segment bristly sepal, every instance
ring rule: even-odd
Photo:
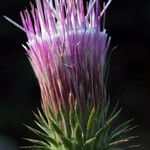
[[[65,119],[64,120],[61,116],[57,123],[54,120],[58,119],[51,114],[48,114],[48,112],[53,113],[50,111],[47,112],[43,111],[43,113],[38,110],[38,115],[34,113],[36,117],[37,121],[35,121],[36,125],[41,129],[35,129],[29,126],[25,126],[37,135],[39,136],[40,140],[30,139],[24,139],[26,140],[33,144],[33,146],[28,146],[23,148],[30,149],[37,149],[41,150],[45,148],[45,150],[100,150],[114,150],[121,147],[126,143],[126,148],[124,147],[122,148],[126,149],[132,149],[137,148],[140,146],[138,145],[132,145],[128,144],[128,143],[136,138],[138,138],[138,136],[130,136],[130,132],[136,128],[137,126],[130,127],[130,122],[131,124],[132,120],[130,120],[117,126],[115,126],[115,124],[120,114],[121,110],[121,109],[117,111],[117,107],[110,113],[111,114],[106,116],[106,111],[104,111],[105,107],[108,112],[108,105],[103,105],[103,107],[101,107],[97,110],[94,109],[94,108],[90,111],[87,121],[83,123],[86,124],[86,129],[83,129],[84,126],[81,119],[78,115],[82,112],[81,111],[78,106],[76,106],[76,110],[72,110],[73,112],[70,111],[70,115],[66,116],[69,118]],[[62,126],[62,123],[66,125],[67,124],[70,130],[69,134],[65,134],[65,130],[66,130],[64,126]],[[100,119],[104,122],[99,125],[99,121],[96,119]],[[52,121],[51,117],[49,116],[53,116],[53,120]],[[87,131],[84,134],[83,130]],[[99,114],[101,117],[103,118],[99,118]],[[70,120],[69,122],[67,121]]]

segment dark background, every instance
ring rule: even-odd
[[[150,30],[150,0],[143,0],[143,3],[139,0],[114,0],[108,11],[106,23],[108,33],[112,36],[111,48],[117,46],[111,57],[110,74],[108,88],[114,104],[118,99],[120,102],[120,106],[123,107],[122,118],[128,119],[135,118],[134,124],[138,124],[137,134],[142,136],[139,141],[142,145],[140,149],[143,150],[150,150],[150,102]],[[31,136],[30,132],[23,126],[23,122],[32,126],[33,119],[32,110],[35,110],[40,104],[40,92],[36,78],[26,56],[25,51],[22,47],[21,44],[25,43],[26,37],[24,33],[3,19],[2,15],[6,15],[20,23],[20,18],[19,14],[20,10],[24,10],[24,8],[29,7],[29,0],[0,0],[0,73],[0,150],[18,150],[21,145],[27,144],[21,138]]]

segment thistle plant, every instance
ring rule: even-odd
[[[36,139],[25,139],[32,143],[32,145],[24,147],[28,149],[43,150],[111,150],[119,148],[123,144],[136,137],[127,135],[134,127],[130,127],[131,120],[115,127],[115,123],[121,111],[115,107],[111,113],[108,111],[109,107],[109,100],[106,91],[106,78],[108,62],[108,51],[110,43],[110,37],[107,35],[105,27],[105,14],[107,9],[111,2],[111,0],[101,6],[99,0],[47,0],[36,0],[36,7],[31,3],[31,11],[26,10],[21,13],[23,27],[15,23],[11,19],[5,18],[16,25],[26,33],[28,41],[23,47],[24,47],[28,55],[29,60],[32,66],[39,83],[41,94],[41,101],[42,111],[38,110],[38,114],[35,114],[37,128],[26,126],[40,138]],[[129,146],[127,148],[134,148],[137,146]]]

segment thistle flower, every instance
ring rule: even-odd
[[[28,41],[26,46],[24,46],[28,54],[29,59],[33,68],[39,83],[41,91],[43,114],[39,110],[39,115],[35,115],[38,121],[36,124],[40,127],[43,132],[32,128],[28,126],[32,131],[44,139],[45,140],[39,140],[27,139],[37,145],[26,148],[47,149],[58,150],[67,149],[72,150],[81,149],[98,150],[111,149],[122,143],[126,142],[130,139],[134,138],[133,136],[123,139],[119,138],[125,133],[133,129],[128,127],[129,122],[124,123],[114,130],[110,129],[113,123],[119,115],[120,110],[116,112],[116,107],[109,117],[107,115],[108,109],[107,100],[105,79],[106,67],[106,62],[107,54],[110,43],[110,39],[107,35],[105,27],[105,14],[106,10],[112,1],[110,0],[102,6],[100,5],[99,0],[88,0],[84,2],[83,0],[42,0],[44,1],[36,0],[36,8],[31,3],[31,11],[25,10],[21,15],[23,26],[22,27],[15,23],[20,28],[26,33]]]

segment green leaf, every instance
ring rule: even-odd
[[[73,145],[69,139],[70,138],[67,138],[63,136],[61,136],[62,143],[66,149],[67,148],[69,150],[73,150]]]
[[[55,117],[53,112],[52,112],[51,108],[46,108],[48,109],[44,111],[45,113],[46,118],[47,116],[47,120],[53,120],[56,124],[57,122],[57,121],[56,117]]]
[[[99,129],[99,130],[96,134],[95,136],[96,138],[97,141],[103,133],[107,131],[108,131],[108,130],[111,126],[113,122],[117,119],[121,111],[121,108],[113,117],[109,119],[103,127]]]
[[[36,118],[39,122],[39,123],[36,121],[34,121],[37,125],[51,137],[51,129],[49,125],[48,126],[48,122],[46,122],[45,118],[43,116],[38,109],[39,117],[38,115],[34,113],[34,114]]]
[[[48,126],[43,126],[39,123],[36,121],[34,121],[38,127],[44,131],[47,135],[51,136],[51,132],[49,128],[46,127]]]
[[[25,149],[31,150],[29,149],[34,150],[53,150],[50,148],[48,148],[44,146],[25,146],[20,148]]]
[[[57,134],[57,135],[62,136],[64,136],[63,132],[61,130],[57,125],[56,123],[51,120],[51,125],[53,129]]]
[[[111,126],[113,122],[117,119],[120,114],[122,109],[121,109],[118,111],[109,119],[108,120],[106,123],[106,126]]]
[[[119,131],[123,129],[131,123],[134,119],[130,119],[132,120],[129,120],[124,123],[120,125],[115,129],[112,131],[112,135],[113,135]]]
[[[109,119],[114,116],[117,111],[118,106],[119,102],[117,102],[110,115],[108,119]]]
[[[130,128],[127,127],[129,126],[126,127],[123,129],[117,132],[113,135],[112,135],[111,139],[113,140],[119,138],[124,135],[126,135],[133,130],[139,126],[134,126]]]
[[[75,114],[78,122],[82,121],[81,120],[80,113],[80,108],[79,108],[77,100],[76,99],[75,106]]]
[[[66,109],[60,108],[60,114],[62,119],[62,123],[64,126],[64,133],[67,137],[71,136],[70,134],[71,130],[70,132],[69,120],[69,117],[65,110]]]
[[[95,109],[94,106],[90,114],[87,125],[87,132],[88,132],[92,129],[94,128],[95,114]]]
[[[71,111],[69,113],[69,117],[70,125],[72,132],[73,133],[76,125],[74,113],[75,112]]]
[[[108,104],[104,103],[101,103],[103,104],[99,106],[98,109],[96,116],[97,116],[98,128],[103,127],[101,126],[105,125],[106,121],[106,117],[107,118],[105,113],[109,106],[109,102]],[[107,108],[106,109],[106,107],[107,107]]]
[[[72,144],[70,140],[68,139],[70,138],[65,137],[63,133],[59,127],[58,128],[57,124],[55,124],[51,119],[51,125],[53,129],[57,134],[60,139],[61,139],[62,143],[67,149],[72,150],[68,148],[72,148]]]
[[[50,145],[40,140],[31,139],[27,138],[24,138],[25,140],[37,145],[38,146],[44,146],[48,148],[50,147]]]
[[[83,143],[83,135],[81,127],[79,124],[78,122],[75,128],[75,134],[76,140],[79,145]]]
[[[127,131],[128,126],[126,126],[126,127],[121,130],[120,130],[114,134],[111,135],[111,140],[117,139],[119,137],[123,134],[126,129]]]
[[[56,141],[52,138],[45,134],[31,127],[26,125],[27,128],[40,137],[45,140],[49,142],[56,147],[58,147],[58,145]]]
[[[96,137],[92,138],[86,141],[84,145],[83,146],[83,150],[87,150],[93,143],[94,145],[94,143],[96,139]]]
[[[45,134],[36,129],[33,128],[27,125],[25,125],[26,127],[34,133],[42,138],[47,138],[49,137]]]
[[[133,136],[129,137],[122,139],[116,141],[109,144],[109,146],[116,146],[124,143],[129,142],[129,141],[139,137],[140,136]]]
[[[124,149],[127,150],[132,150],[136,148],[136,149],[140,147],[142,145],[132,145]]]

